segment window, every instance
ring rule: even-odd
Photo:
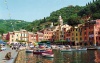
[[[77,29],[76,30],[77,32]]]
[[[86,37],[83,39],[86,40]]]
[[[78,38],[75,39],[78,40]]]
[[[99,39],[100,41],[100,36]]]
[[[72,35],[73,37],[73,32]]]
[[[72,37],[72,40],[74,40],[74,37]]]
[[[12,41],[13,43],[13,38]]]
[[[86,27],[83,29],[86,30]]]
[[[12,37],[13,39],[13,34]]]
[[[82,38],[79,39],[82,40]]]
[[[86,32],[84,32],[84,35],[86,35]]]
[[[76,37],[78,35],[76,32]]]
[[[81,31],[80,34],[81,35],[82,35]]]
[[[100,31],[97,33],[100,34]]]

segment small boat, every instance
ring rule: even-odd
[[[86,48],[79,48],[77,49],[72,48],[68,49],[62,49],[61,52],[66,52],[77,51],[86,51],[88,49]]]
[[[71,49],[62,49],[59,51],[64,52],[71,52],[73,50]]]
[[[97,48],[87,48],[87,50],[97,50]]]
[[[53,58],[54,56],[54,54],[52,53],[42,53],[43,58],[44,57]]]
[[[46,50],[37,50],[32,52],[34,53],[32,54],[40,54],[41,56],[42,53],[46,53]]]
[[[33,50],[31,50],[27,49],[26,52],[27,53],[33,53]]]
[[[75,50],[79,51],[86,51],[88,49],[86,48],[80,48]]]
[[[98,50],[100,50],[100,47],[97,47]]]

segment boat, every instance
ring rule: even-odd
[[[71,49],[62,49],[59,51],[64,52],[71,52],[73,50]]]
[[[40,54],[41,56],[42,53],[46,53],[46,50],[37,50],[33,51],[33,54]]]
[[[86,51],[88,49],[86,48],[80,48],[75,50],[79,51]]]
[[[67,52],[76,51],[86,51],[88,49],[86,48],[82,48],[74,49],[76,48],[72,48],[68,49],[63,49],[59,51],[63,52]]]
[[[100,47],[97,47],[98,50],[100,50]]]
[[[27,53],[33,53],[33,50],[31,50],[27,49],[26,52]]]
[[[53,58],[54,56],[54,54],[52,53],[42,53],[43,58],[44,57]]]
[[[87,48],[87,50],[97,50],[97,48]]]

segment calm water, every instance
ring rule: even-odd
[[[32,53],[28,53],[26,54],[27,58],[27,63],[100,63],[100,50],[94,50],[80,51],[66,52],[61,52],[58,50],[54,50],[54,55],[55,53],[54,58],[46,58],[39,55],[33,55]]]

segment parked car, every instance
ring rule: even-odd
[[[6,47],[1,47],[2,52],[3,51],[6,50]]]

